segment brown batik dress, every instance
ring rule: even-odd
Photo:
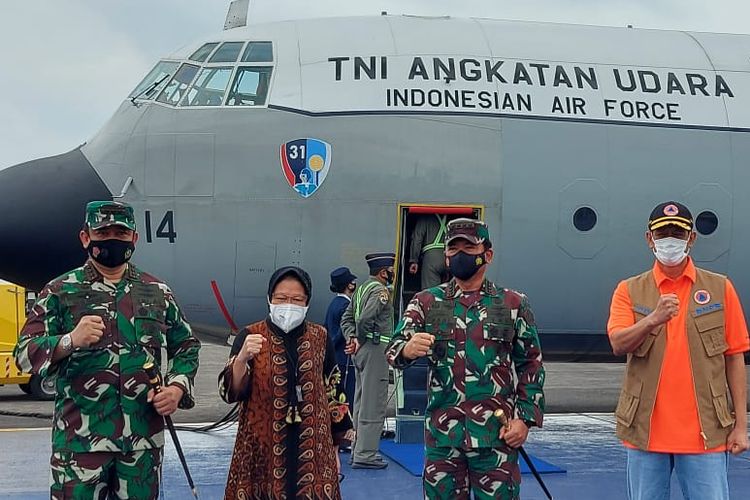
[[[222,398],[229,403],[242,401],[238,430],[225,492],[225,499],[341,499],[336,461],[338,444],[352,427],[344,397],[338,387],[340,376],[333,350],[324,327],[306,322],[288,333],[283,332],[266,320],[247,326],[235,341],[228,363],[219,376],[219,387]],[[248,333],[262,335],[267,339],[260,353],[250,362],[248,386],[236,395],[232,390],[232,364]],[[287,423],[288,415],[298,414],[297,423]]]

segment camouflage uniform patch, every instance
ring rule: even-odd
[[[402,351],[409,339],[417,332],[428,332],[436,337],[428,358],[430,369],[425,431],[425,441],[428,455],[435,449],[459,449],[465,452],[478,452],[486,448],[497,454],[515,454],[499,436],[501,424],[493,414],[497,408],[532,425],[542,426],[544,406],[543,386],[545,373],[542,362],[541,348],[531,308],[525,295],[506,289],[499,289],[486,279],[479,292],[463,294],[454,279],[447,283],[418,293],[407,307],[386,352],[389,364],[402,370],[412,364],[403,358]],[[514,384],[514,368],[517,376]]]
[[[159,479],[162,456],[160,447],[125,454],[100,452],[87,453],[53,452],[51,459],[51,498],[55,500],[82,499],[98,499],[103,500],[114,497],[121,499],[157,499],[159,492]]]
[[[90,261],[85,265],[54,280],[45,286],[29,314],[14,352],[17,364],[24,371],[43,376],[53,375],[57,377],[52,437],[52,451],[88,454],[95,451],[128,453],[163,447],[163,419],[146,400],[149,386],[143,366],[148,359],[161,367],[162,348],[167,350],[166,383],[180,386],[185,391],[179,407],[188,408],[193,406],[193,380],[198,367],[199,341],[195,338],[168,286],[154,277],[129,264],[122,280],[116,284],[106,282]],[[71,332],[82,317],[88,315],[99,315],[105,323],[105,331],[99,342],[88,348],[78,349],[56,363],[52,363],[53,354],[62,335]]]
[[[424,495],[426,499],[443,499],[447,500],[462,499],[468,500],[472,491],[474,500],[514,500],[519,498],[521,480],[517,451],[511,449],[507,454],[496,448],[480,448],[468,451],[455,448],[431,447],[426,450],[426,460],[424,472]]]

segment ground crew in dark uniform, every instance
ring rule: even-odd
[[[356,289],[351,303],[343,315],[341,323],[342,332],[353,347],[349,350],[354,352],[354,363],[356,371],[356,384],[354,408],[354,421],[356,436],[352,460],[352,468],[381,469],[387,467],[388,463],[378,454],[379,444],[386,413],[388,382],[388,365],[385,358],[385,348],[390,340],[393,330],[393,307],[388,285],[393,284],[395,253],[374,253],[366,255],[366,260],[370,270],[370,278]]]
[[[348,340],[341,331],[341,320],[352,299],[356,289],[356,283],[357,277],[351,273],[347,267],[339,267],[330,273],[331,284],[329,289],[336,295],[330,303],[326,313],[324,325],[335,352],[336,359],[341,375],[340,389],[346,396],[350,411],[354,410],[355,384],[355,371],[351,357],[346,351]],[[344,451],[350,451],[347,444],[342,444],[340,448]]]
[[[159,480],[162,455],[164,418],[178,409],[193,407],[193,380],[198,367],[199,342],[193,335],[169,287],[163,282],[128,262],[134,251],[138,237],[132,207],[123,203],[96,200],[86,205],[85,228],[78,235],[89,256],[85,265],[56,278],[45,286],[29,314],[14,353],[17,364],[23,370],[43,377],[57,375],[52,444],[51,471],[51,499],[99,498],[157,499],[159,492]],[[163,390],[155,396],[143,367],[147,361],[161,367],[161,349],[165,349],[169,360]]]
[[[416,274],[421,269],[421,289],[426,289],[441,284],[447,272],[444,253],[444,242],[446,230],[446,216],[439,214],[427,214],[419,216],[412,234],[409,257],[409,274]]]
[[[515,499],[519,497],[520,477],[517,448],[525,442],[530,426],[541,426],[544,408],[544,372],[540,345],[532,311],[526,296],[512,290],[498,287],[485,278],[486,268],[493,260],[493,251],[486,225],[479,220],[460,218],[448,223],[445,256],[453,278],[447,283],[422,291],[410,302],[387,350],[388,363],[402,370],[426,355],[430,366],[425,432],[426,460],[423,476],[425,497],[429,499],[468,499],[472,493],[475,500]],[[507,429],[494,414],[498,409],[511,418]]]

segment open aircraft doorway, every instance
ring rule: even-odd
[[[425,288],[435,286],[450,279],[443,254],[446,225],[452,219],[463,217],[483,219],[483,206],[475,205],[398,204],[397,232],[396,279],[394,285],[394,307],[397,320],[401,317],[406,307],[415,294]],[[427,378],[429,370],[426,358],[423,358],[396,377],[396,441],[403,443],[418,443],[424,440],[424,413],[427,401]]]
[[[396,317],[400,317],[408,303],[415,294],[428,286],[421,285],[427,284],[423,279],[423,273],[429,272],[429,263],[425,262],[426,253],[440,245],[441,250],[445,232],[445,225],[452,219],[463,217],[483,219],[483,206],[475,205],[441,205],[419,204],[399,204],[398,209],[396,272],[396,280],[394,284],[395,296],[394,304]],[[423,234],[416,250],[414,248],[418,222],[422,227],[431,226],[433,230]],[[428,285],[433,286],[446,281],[450,277],[445,269],[441,274],[441,279],[438,283],[436,278]],[[417,271],[413,274],[410,269],[413,263],[417,263]]]

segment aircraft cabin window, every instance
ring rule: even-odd
[[[226,105],[231,106],[261,106],[265,105],[272,71],[272,67],[239,67],[237,71],[229,93]]]
[[[185,94],[187,89],[198,71],[199,67],[191,64],[182,64],[176,74],[169,82],[157,99],[157,102],[173,105],[177,104]]]
[[[718,218],[716,214],[710,211],[703,211],[697,216],[696,221],[696,228],[698,232],[702,235],[706,236],[710,235],[715,232],[718,226]]]
[[[178,64],[177,62],[165,61],[160,61],[139,84],[130,95],[129,97],[136,97],[140,99],[151,99],[161,91],[167,83],[170,76],[174,74]]]
[[[200,62],[204,62],[213,50],[213,49],[219,45],[217,41],[213,43],[207,43],[202,46],[193,53],[189,58],[190,60]]]
[[[217,63],[236,62],[243,46],[245,42],[225,42],[219,47],[209,60],[209,63]]]
[[[273,60],[272,42],[250,42],[245,50],[241,60],[243,62],[272,62]]]
[[[589,207],[581,207],[576,210],[573,216],[573,223],[576,228],[577,229],[582,232],[586,232],[592,230],[595,226],[597,222],[597,216],[595,211]]]
[[[222,104],[225,92],[229,82],[232,70],[232,67],[206,67],[201,70],[193,85],[180,105],[187,106],[219,106]]]

